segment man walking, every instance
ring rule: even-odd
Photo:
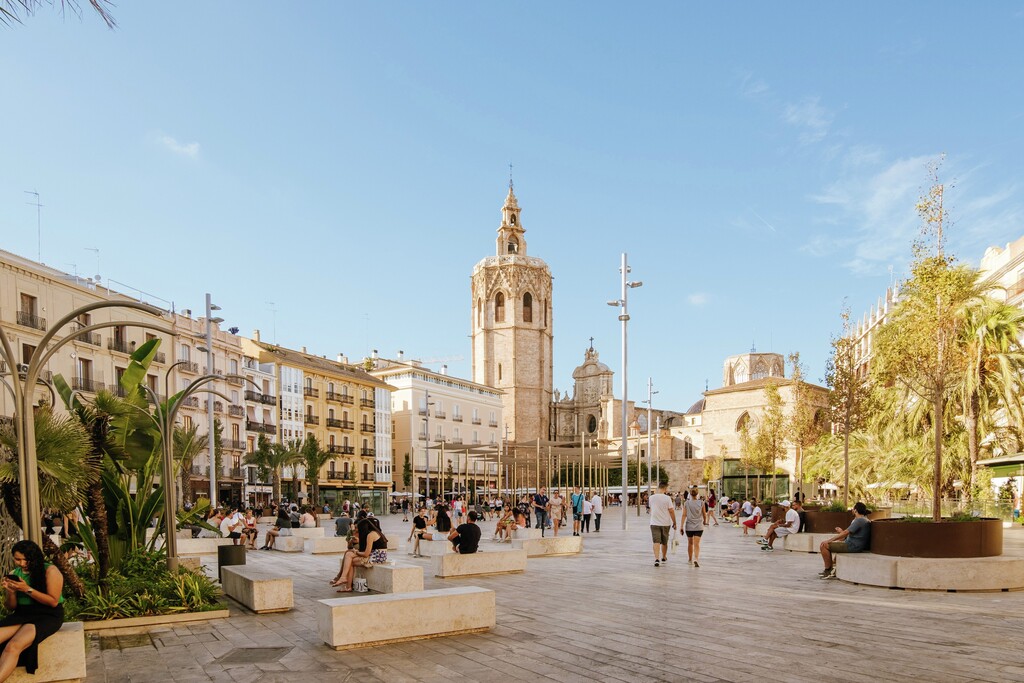
[[[687,548],[688,560],[695,568],[699,568],[700,542],[704,528],[707,524],[707,508],[703,500],[699,499],[696,485],[691,490],[688,498],[684,501],[682,513],[683,519],[683,528],[687,537]]]
[[[573,536],[579,536],[581,532],[584,509],[584,502],[585,496],[580,490],[580,486],[575,486],[571,495],[571,502],[573,518]]]
[[[536,526],[541,529],[543,538],[546,525],[547,511],[549,500],[546,494],[546,488],[542,487],[533,497],[532,505],[534,509],[536,520]]]
[[[603,501],[599,493],[595,493],[591,501],[593,507],[592,512],[593,515],[595,528],[594,529],[595,533],[600,532],[601,517],[603,512]]]
[[[662,563],[667,561],[667,551],[671,530],[676,528],[676,520],[675,511],[672,499],[667,494],[667,482],[659,482],[658,492],[649,498],[650,512],[650,525],[655,559],[654,566],[659,567]]]

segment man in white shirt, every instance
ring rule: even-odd
[[[243,525],[241,516],[236,508],[231,508],[228,515],[224,517],[220,524],[220,529],[222,537],[232,538],[233,545],[238,545],[241,537],[241,529]]]
[[[601,496],[597,493],[595,493],[591,500],[593,517],[594,517],[595,533],[600,532],[601,517],[603,512],[603,502]]]
[[[667,552],[671,529],[676,529],[676,520],[675,511],[672,499],[667,494],[667,482],[660,482],[657,493],[649,497],[650,515],[650,523],[655,559],[654,566],[659,567],[661,563],[667,561]]]
[[[590,499],[585,498],[583,502],[583,532],[590,533],[590,522],[593,512],[593,505]]]
[[[791,505],[789,500],[783,500],[780,504],[782,507],[787,508],[784,521],[778,522],[772,524],[763,538],[759,538],[757,541],[761,546],[761,550],[769,552],[773,551],[773,544],[776,539],[783,536],[791,534],[798,533],[800,528],[800,519],[799,512],[801,505],[799,501],[794,501]]]

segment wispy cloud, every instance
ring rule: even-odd
[[[911,242],[919,235],[920,221],[915,208],[919,197],[929,181],[926,168],[939,154],[920,155],[887,162],[881,149],[859,147],[848,150],[839,178],[808,198],[823,210],[818,222],[821,229],[801,246],[801,251],[814,256],[837,256],[848,270],[856,274],[883,274],[891,264],[900,267],[909,259]],[[1024,222],[1024,208],[1016,201],[1017,189],[1011,182],[993,189],[980,176],[980,168],[958,170],[953,160],[948,159],[941,173],[947,185],[947,203],[952,221],[950,232],[950,249],[967,257],[979,257],[985,246],[1004,239]]]
[[[822,105],[819,97],[813,96],[803,97],[799,102],[787,104],[783,111],[783,119],[788,123],[801,129],[799,136],[801,144],[813,144],[825,139],[834,119],[834,113]]]
[[[746,71],[737,72],[740,81],[739,90],[744,97],[757,97],[769,93],[770,88],[767,82],[762,79],[755,76],[752,72]]]
[[[706,305],[709,300],[708,294],[701,292],[689,294],[687,300],[692,306],[701,307]]]
[[[198,158],[200,151],[200,146],[198,142],[182,143],[170,135],[162,134],[158,134],[158,141],[163,147],[175,154],[191,158]]]

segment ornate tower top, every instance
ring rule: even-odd
[[[497,246],[497,256],[513,255],[526,256],[525,230],[521,226],[520,210],[510,177],[509,190],[502,209],[502,221],[498,229]]]

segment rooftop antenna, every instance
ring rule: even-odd
[[[37,261],[41,263],[41,209],[43,205],[40,202],[40,194],[34,190],[32,191],[24,191],[24,193],[32,195],[35,197],[35,202],[25,202],[29,205],[36,206],[37,210]]]
[[[706,377],[705,384],[705,391],[708,391],[709,383],[709,381]]]
[[[98,282],[101,280],[100,271],[100,248],[84,248],[84,250],[94,252],[96,260],[96,274],[94,279]]]
[[[752,340],[751,354],[752,353],[756,353],[756,344],[754,340]]]

